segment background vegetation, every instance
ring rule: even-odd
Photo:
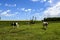
[[[40,21],[36,21],[36,23],[34,24],[29,24],[29,21],[0,21],[0,40],[60,40],[60,22],[52,22],[54,21],[49,22],[49,24],[47,30],[44,30],[42,24],[42,22]],[[19,24],[19,28],[14,27],[16,28],[14,30],[13,27],[11,25],[12,22],[18,22]]]

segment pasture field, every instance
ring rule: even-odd
[[[19,28],[17,28],[13,29],[11,25],[11,23],[14,21],[0,21],[0,40],[60,40],[60,22],[49,22],[49,24],[47,30],[44,30],[42,24],[42,22],[37,22],[34,24],[29,24],[31,25],[27,24],[27,20],[26,22],[24,21],[15,21],[19,23]]]

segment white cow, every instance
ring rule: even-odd
[[[43,22],[43,28],[46,29],[48,25],[48,22]]]

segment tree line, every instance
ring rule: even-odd
[[[52,17],[50,18],[44,18],[44,21],[60,21],[60,17]]]

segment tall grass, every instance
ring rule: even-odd
[[[0,21],[0,40],[60,40],[60,23],[58,22],[49,22],[49,24],[47,30],[41,29],[43,28],[42,23],[43,22],[37,22],[34,24],[28,25],[30,24],[24,24],[27,22],[23,21],[24,22],[20,21],[15,21],[20,23],[18,24],[20,25],[19,28],[17,28],[13,29],[13,28],[10,24],[13,22],[11,21]]]

